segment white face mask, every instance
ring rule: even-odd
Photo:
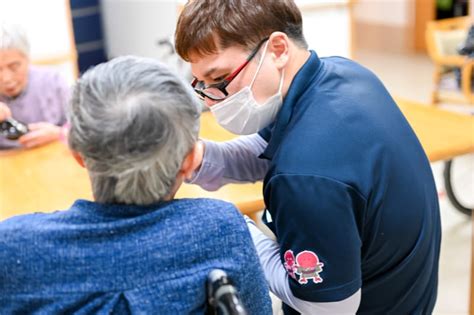
[[[210,107],[211,111],[220,125],[227,130],[235,134],[244,135],[252,134],[257,132],[268,125],[275,120],[277,114],[282,104],[282,97],[281,93],[284,77],[283,72],[281,77],[278,92],[261,105],[257,103],[251,90],[264,59],[268,44],[267,40],[264,51],[253,79],[250,85],[245,87],[230,97],[215,105]]]

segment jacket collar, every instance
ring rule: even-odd
[[[314,79],[320,68],[321,60],[314,51],[310,51],[310,56],[306,62],[297,73],[291,83],[284,101],[275,121],[271,125],[259,132],[260,135],[267,140],[268,145],[264,152],[260,156],[260,158],[271,160],[279,146],[285,134],[286,129],[290,122],[294,110],[299,100]]]

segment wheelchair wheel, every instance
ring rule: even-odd
[[[444,172],[443,173],[446,192],[449,200],[456,209],[465,214],[470,216],[474,208],[474,155],[468,155],[461,157],[445,162]]]

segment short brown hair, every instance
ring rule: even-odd
[[[201,56],[215,53],[220,49],[224,49],[233,46],[240,46],[248,50],[252,49],[264,38],[276,31],[282,31],[300,47],[308,48],[302,32],[302,18],[301,13],[293,0],[190,0],[185,6],[178,20],[175,37],[176,52],[188,62],[192,53]]]

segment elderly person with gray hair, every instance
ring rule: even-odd
[[[11,117],[28,125],[29,132],[16,140],[11,140],[0,135],[0,149],[11,149],[21,147],[32,148],[59,139],[62,134],[62,126],[66,121],[64,109],[70,94],[70,90],[65,80],[61,78],[59,74],[47,69],[31,66],[29,56],[29,44],[25,31],[18,25],[2,21],[0,25],[0,122]]]
[[[243,302],[250,314],[271,314],[271,305],[265,280],[252,242],[243,217],[234,206],[223,201],[207,199],[174,199],[174,195],[182,182],[191,176],[199,164],[202,147],[197,142],[199,124],[200,106],[189,87],[162,64],[153,60],[134,57],[120,57],[87,71],[75,86],[69,110],[70,132],[68,140],[75,157],[87,170],[90,176],[95,202],[78,200],[68,210],[51,213],[38,213],[15,217],[0,223],[0,313],[35,313],[54,314],[58,313],[109,314],[203,314],[206,310],[206,277],[213,268],[224,269],[234,281]]]

